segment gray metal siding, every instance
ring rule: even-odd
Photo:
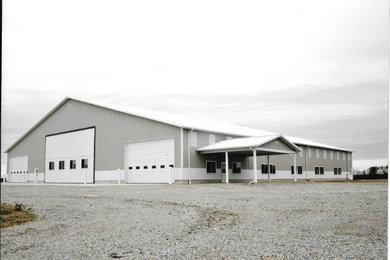
[[[336,151],[333,151],[334,155],[333,160],[330,159],[330,150],[327,149],[327,159],[323,159],[323,149],[320,147],[320,158],[317,160],[315,149],[317,148],[312,148],[312,158],[307,157],[307,168],[306,170],[305,155],[307,148],[305,147],[299,146],[302,150],[303,157],[300,157],[297,153],[297,165],[302,166],[304,171],[314,171],[314,166],[324,166],[325,171],[333,171],[334,168],[342,168],[342,171],[347,171],[351,169],[352,155],[350,152],[351,160],[349,162],[346,155],[346,161],[342,160],[342,152],[340,152],[340,160],[336,159]],[[195,131],[197,134],[197,147],[191,147],[191,168],[205,168],[205,160],[217,160],[217,167],[220,168],[220,163],[225,161],[224,154],[216,154],[218,155],[206,154],[202,155],[195,149],[209,145],[209,133],[205,132]],[[293,164],[293,156],[289,155],[272,155],[269,162],[276,165],[276,170],[290,171]],[[242,169],[253,169],[253,159],[251,156],[247,157],[235,155],[232,152],[229,156],[229,161],[231,162],[235,161],[242,162]],[[257,168],[261,170],[261,164],[267,163],[267,156],[258,156],[257,163],[258,164]],[[216,134],[216,142],[226,140],[226,136],[230,136],[234,138],[239,136],[225,135],[221,134]],[[283,143],[279,142],[276,148],[290,150],[292,149],[288,147]],[[185,163],[184,167],[189,167],[186,161],[188,148],[185,145],[184,152]],[[185,140],[187,140],[189,131],[185,131]],[[275,149],[275,144],[272,144],[269,148]],[[267,143],[264,147],[268,147]]]
[[[340,160],[337,160],[334,150],[334,155],[333,159],[330,159],[330,150],[326,149],[327,153],[327,157],[325,160],[323,157],[323,149],[319,149],[321,150],[319,159],[316,158],[316,154],[312,152],[311,158],[307,157],[307,170],[306,167],[305,159],[305,154],[308,148],[299,146],[302,150],[303,157],[300,157],[297,153],[297,165],[303,167],[303,171],[314,171],[315,166],[323,166],[325,171],[333,171],[334,168],[342,168],[342,171],[346,171],[350,170],[351,166],[351,161],[348,161],[346,155],[346,160],[343,160],[340,151]],[[293,156],[289,155],[271,155],[270,158],[270,163],[276,165],[276,170],[290,171],[293,164]],[[243,169],[253,169],[253,157],[245,157],[243,164]],[[258,156],[257,162],[259,170],[262,164],[267,164],[267,156]],[[352,161],[352,154],[351,159]]]
[[[175,142],[175,167],[180,167],[180,128],[155,121],[134,116],[104,108],[87,104],[77,101],[69,100],[12,149],[8,153],[8,158],[27,155],[29,159],[28,171],[32,172],[34,168],[38,168],[39,172],[43,172],[44,167],[45,145],[45,136],[51,134],[94,126],[96,127],[96,145],[95,170],[112,170],[124,167],[124,143],[150,139],[167,138],[174,138]]]

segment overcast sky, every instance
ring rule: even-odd
[[[264,129],[354,150],[354,166],[359,168],[388,163],[388,54],[389,8],[387,0],[227,1],[147,1],[78,1],[4,0],[3,5],[2,137],[1,152],[7,148],[66,96],[71,96],[174,113]],[[7,161],[2,153],[2,172]]]

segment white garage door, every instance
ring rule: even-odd
[[[80,130],[48,136],[46,138],[45,167],[45,182],[54,183],[83,183],[85,178],[87,183],[94,183],[94,144],[95,128],[90,128],[88,129]]]
[[[26,182],[28,177],[28,156],[21,156],[19,157],[14,157],[9,159],[8,172],[8,177],[7,182]]]
[[[174,163],[174,139],[163,139],[161,140],[146,141],[126,144],[126,163],[127,183],[168,183],[172,180]]]

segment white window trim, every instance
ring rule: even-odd
[[[206,173],[211,174],[217,173],[215,172],[217,171],[213,172],[207,172],[207,163],[210,162],[214,162],[215,164],[215,169],[217,169],[217,162],[212,160],[206,160],[205,163]]]
[[[272,164],[273,165],[275,169],[275,173],[271,173],[270,169],[268,169],[268,170],[270,174],[276,174],[276,164],[271,163],[269,164],[271,169]],[[261,165],[261,169],[262,169],[262,165],[264,165],[268,166],[268,164],[266,163],[262,163]],[[268,173],[264,173],[264,174],[268,174]],[[263,173],[261,170],[262,175]]]
[[[302,175],[303,173],[303,165],[297,165],[299,164],[296,165],[297,169],[297,175]],[[299,170],[298,172],[298,167],[302,167],[302,173],[300,174],[298,174]],[[290,174],[292,174],[291,171],[291,167],[294,167],[293,163],[290,168]]]
[[[321,166],[324,170],[324,174],[320,174],[320,173],[321,172],[319,168],[319,174],[317,175],[325,175],[325,167],[323,166],[317,165],[315,166],[314,167],[314,168],[318,167],[321,168]],[[315,168],[314,171],[314,173],[316,176],[315,172]]]

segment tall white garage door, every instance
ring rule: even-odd
[[[174,154],[174,139],[164,139],[160,140],[146,141],[126,144],[126,163],[127,183],[168,183],[173,182]]]
[[[8,177],[7,182],[27,182],[28,174],[28,156],[21,156],[19,157],[15,157],[9,158],[8,171]]]
[[[85,178],[87,183],[94,183],[94,150],[95,128],[90,128],[88,129],[80,130],[47,136],[46,137],[45,168],[45,182],[52,183],[84,183]]]

